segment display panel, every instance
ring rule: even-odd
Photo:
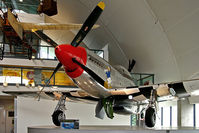
[[[41,77],[42,75],[41,80],[43,82],[40,82],[44,85],[48,80],[52,74],[54,72],[51,70],[42,70],[41,73],[42,74]],[[54,85],[54,76],[50,81],[49,85]]]
[[[55,75],[55,85],[59,85],[70,86],[75,86],[71,79],[66,75],[64,71],[58,71]]]
[[[34,82],[34,70],[30,69],[24,69],[22,70],[23,76],[22,83],[27,85],[28,84],[33,84]]]
[[[7,83],[21,83],[21,69],[19,68],[3,68],[2,71],[2,75],[0,79],[1,84],[2,83],[6,82]]]
[[[32,69],[26,68],[16,68],[0,67],[0,83],[17,83],[27,85],[37,86],[38,85],[44,85],[44,83],[48,81],[53,72],[53,70]],[[66,86],[75,86],[75,85],[71,79],[66,75],[64,71],[58,71],[55,75],[51,80],[49,84],[49,85]]]

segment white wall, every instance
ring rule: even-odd
[[[27,133],[27,127],[32,126],[50,125],[54,125],[53,124],[51,120],[51,116],[58,101],[44,100],[39,101],[39,102],[33,99],[27,98],[18,97],[17,100],[17,133]],[[115,115],[115,117],[113,120],[106,118],[103,120],[95,118],[95,105],[86,104],[80,103],[67,103],[66,105],[67,109],[66,114],[67,118],[72,118],[81,120],[80,121],[80,125],[130,125],[130,116],[125,116]]]
[[[181,123],[182,127],[193,127],[193,105],[191,104],[189,104],[188,100],[183,100],[178,102],[181,102]]]
[[[165,102],[160,102],[159,105],[159,109],[157,113],[156,125],[154,125],[158,128],[160,128],[161,126],[161,109],[163,106],[163,125],[162,127],[170,127],[170,108],[172,105],[172,127],[177,127],[177,116],[178,118],[177,113],[177,101],[167,101]]]

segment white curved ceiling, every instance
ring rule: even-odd
[[[97,23],[100,24],[100,28],[92,31],[84,41],[85,44],[90,48],[101,48],[109,43],[110,61],[113,64],[120,64],[126,67],[128,66],[128,59],[134,58],[137,62],[134,72],[149,73],[154,73],[155,75],[156,82],[168,81],[186,79],[195,73],[199,71],[199,64],[198,60],[199,54],[199,24],[199,0],[124,0],[104,0],[106,4],[106,8]],[[59,0],[58,3],[59,14],[52,18],[63,23],[83,23],[87,16],[99,1],[100,0]],[[58,41],[64,39],[64,42],[70,43],[74,36],[71,31],[60,34],[60,32],[56,32],[53,36],[57,36]]]

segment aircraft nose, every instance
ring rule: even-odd
[[[73,58],[74,58],[81,63],[85,65],[86,65],[87,59],[87,53],[85,49],[81,47],[75,47],[70,45],[62,44],[63,45],[58,45],[55,49],[55,53],[58,60],[61,62],[64,67],[65,71],[71,78],[75,78],[81,75],[82,72],[83,74],[83,71],[80,67],[80,66],[73,62],[72,59]]]
[[[58,46],[60,45],[56,46],[55,51],[55,52],[60,51],[61,51],[60,47]]]
[[[69,45],[64,44],[62,45],[58,45],[55,49],[55,54],[58,60],[63,64],[66,60],[67,59],[68,61],[71,57],[68,55],[72,55],[72,50],[69,50],[71,49],[67,46]]]
[[[66,66],[64,67],[69,67],[70,66],[72,59],[71,60],[73,53],[72,55],[72,50],[69,50],[71,49],[67,46],[69,45],[58,45],[55,49],[55,54],[58,60],[64,65]],[[70,61],[70,64],[69,63]]]
[[[64,54],[62,53],[64,50],[63,46],[59,45],[57,46],[56,46],[55,50],[55,54],[58,59],[59,59],[60,55]],[[66,50],[65,52],[67,52]]]

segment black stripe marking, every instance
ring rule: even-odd
[[[80,30],[71,43],[72,46],[76,47],[80,44],[87,34],[91,29],[95,23],[98,19],[103,10],[98,6],[96,6],[96,7],[89,16],[85,22]]]
[[[148,100],[150,98],[151,94],[151,90],[153,90],[153,88],[151,85],[150,87],[146,87],[140,88],[139,89],[140,92],[133,94],[132,93],[133,97],[135,97],[140,95],[144,95]]]

